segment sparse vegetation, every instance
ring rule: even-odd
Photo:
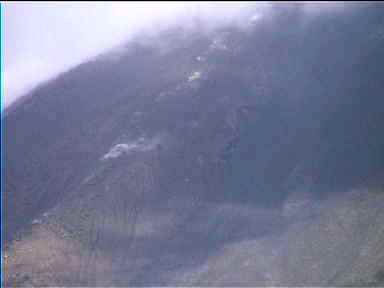
[[[384,97],[384,65],[379,65],[384,52],[384,38],[376,36],[384,24],[384,8],[371,4],[363,4],[347,13],[308,18],[300,5],[289,4],[275,9],[268,18],[255,25],[221,27],[206,33],[193,29],[186,31],[172,28],[157,39],[158,43],[129,43],[116,61],[104,56],[79,66],[37,89],[7,113],[5,135],[6,191],[4,196],[7,251],[6,284],[19,286],[286,286],[320,286],[362,282],[374,286],[383,284],[384,212],[382,186],[372,184],[384,170]]]

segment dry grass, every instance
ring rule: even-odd
[[[64,233],[59,234],[48,227],[44,225],[37,225],[32,228],[32,233],[20,241],[14,241],[11,246],[4,254],[4,263],[5,285],[10,287],[19,286],[57,286],[86,285],[91,273],[95,273],[106,267],[111,267],[105,257],[98,257],[97,260],[92,262],[92,267],[86,265],[88,253],[82,248],[80,244],[72,239]]]

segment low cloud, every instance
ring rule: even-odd
[[[263,11],[276,4],[265,2],[252,3],[244,2],[238,3],[228,2],[224,3],[178,2],[79,2],[50,2],[46,3],[38,2],[8,2],[4,4],[4,40],[5,107],[42,82],[46,81],[67,70],[129,40],[133,37],[144,33],[155,34],[173,25],[177,24],[187,27],[199,23],[208,30],[227,23],[243,24],[245,19],[253,21],[262,17]],[[315,14],[320,11],[328,11],[343,5],[333,5],[329,3],[322,5],[318,4],[314,5],[310,4],[305,8],[310,13]],[[255,14],[255,9],[260,12]],[[251,4],[253,8],[249,9]]]

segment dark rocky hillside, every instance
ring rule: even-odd
[[[118,50],[109,52],[79,66],[34,90],[5,112],[5,192],[6,284],[32,286],[235,286],[282,285],[295,286],[384,285],[384,182],[382,176],[384,172],[384,4],[354,4],[341,12],[309,17],[302,4],[272,7],[256,24],[249,20],[255,12],[251,6],[243,25],[228,25],[204,32],[198,25],[192,29],[174,28],[152,37],[138,37]]]

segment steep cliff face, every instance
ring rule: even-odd
[[[245,25],[229,25],[204,33],[197,29],[173,29],[152,39],[141,38],[129,43],[121,50],[103,55],[68,72],[36,89],[8,111],[5,117],[5,140],[6,188],[4,198],[8,262],[7,283],[23,285],[144,285],[332,285],[360,283],[378,285],[382,282],[384,240],[381,227],[384,202],[380,176],[384,168],[384,101],[381,95],[384,87],[382,57],[384,49],[384,10],[382,5],[366,4],[336,14],[308,17],[300,5],[273,8],[265,18],[255,22],[251,11]],[[375,181],[376,192],[366,185]]]

